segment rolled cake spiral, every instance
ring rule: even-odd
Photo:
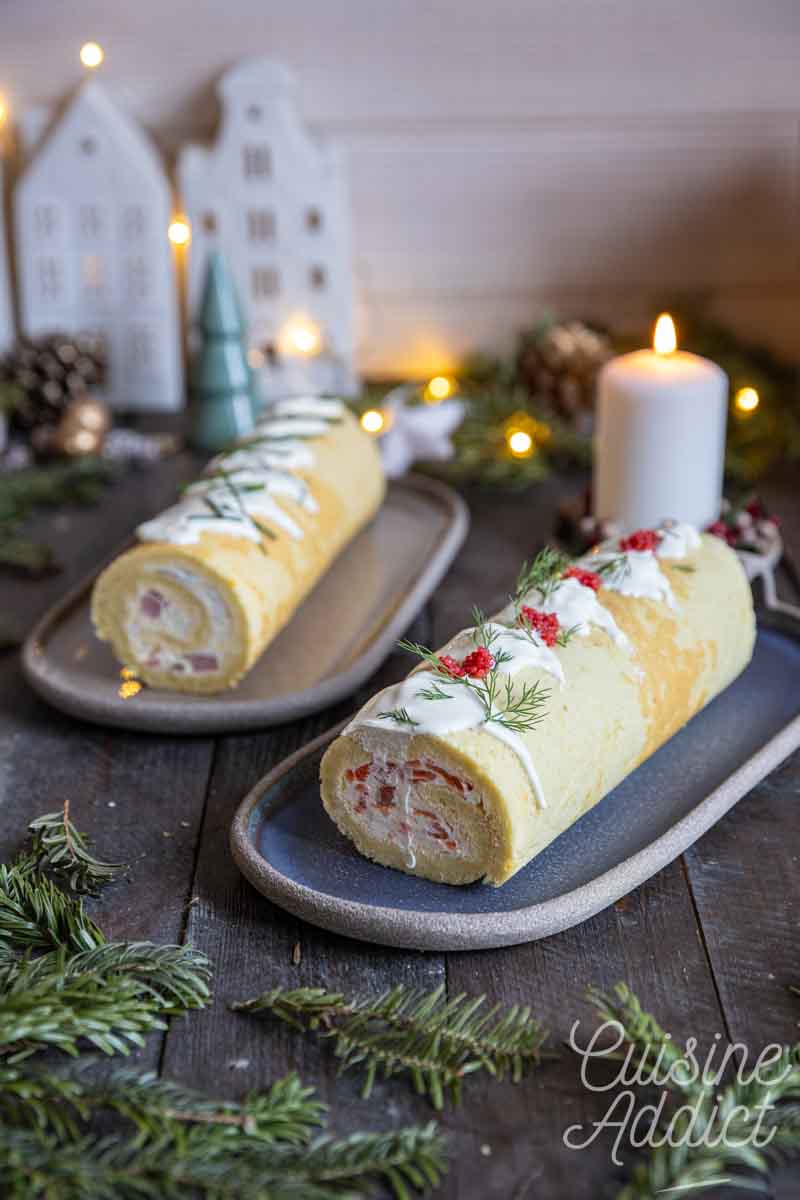
[[[98,637],[109,642],[117,658],[152,687],[211,694],[236,684],[283,627],[334,558],[378,509],[386,489],[377,448],[340,401],[310,397],[279,401],[245,441],[212,461],[201,479],[188,488],[180,502],[136,531],[141,544],[117,558],[98,578],[92,597],[92,617]]]
[[[382,864],[437,881],[461,885],[479,880],[500,886],[603,797],[739,674],[751,657],[755,633],[751,591],[737,557],[723,541],[674,521],[603,546],[576,564],[549,550],[522,571],[515,596],[502,612],[463,631],[436,654],[414,646],[423,661],[409,677],[372,698],[328,749],[321,764],[321,794],[326,811],[362,854]]]

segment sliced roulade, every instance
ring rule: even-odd
[[[322,799],[327,812],[363,854],[382,864],[435,880],[461,885],[478,880],[501,885],[606,794],[740,673],[752,656],[754,621],[750,588],[735,554],[719,539],[669,521],[657,530],[642,530],[575,563],[547,550],[523,571],[509,605],[489,622],[481,617],[437,653],[411,646],[422,662],[407,679],[372,698],[325,753],[321,768]]]
[[[117,558],[98,578],[92,598],[92,617],[98,637],[110,643],[117,658],[152,687],[211,694],[236,684],[286,623],[334,558],[376,511],[384,497],[385,483],[377,447],[340,401],[310,397],[279,401],[250,437],[212,461],[201,479],[189,487],[176,505],[136,530],[141,544]]]

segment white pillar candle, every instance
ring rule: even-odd
[[[657,324],[653,350],[642,350],[615,358],[605,365],[599,377],[594,455],[593,509],[596,519],[616,522],[623,532],[654,526],[663,518],[675,518],[703,528],[718,517],[721,503],[727,409],[728,379],[720,367],[707,359],[675,349],[675,330],[670,318],[662,316]]]

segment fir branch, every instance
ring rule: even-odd
[[[235,1144],[210,1136],[206,1128],[193,1128],[178,1136],[172,1134],[145,1141],[115,1137],[70,1139],[42,1138],[25,1131],[0,1128],[0,1184],[9,1200],[134,1200],[183,1200],[196,1193],[211,1200],[336,1200],[356,1200],[377,1180],[391,1185],[397,1200],[406,1200],[412,1189],[422,1191],[437,1185],[444,1169],[444,1143],[435,1126],[407,1127],[385,1134],[358,1134],[339,1140],[322,1137],[302,1148],[265,1143],[255,1138],[237,1138]]]
[[[132,1045],[142,1045],[145,1032],[166,1027],[164,1018],[207,1004],[209,967],[205,957],[186,947],[160,946],[149,943],[108,943],[83,952],[67,954],[64,947],[33,960],[8,961],[0,967],[0,1052],[13,1062],[47,1046],[76,1056],[82,1037],[106,1054],[128,1053]]]
[[[139,1073],[123,1069],[98,1082],[87,1078],[85,1070],[70,1074],[26,1069],[18,1067],[0,1067],[0,1112],[9,1123],[55,1133],[58,1137],[76,1137],[85,1132],[84,1124],[101,1111],[110,1111],[131,1122],[142,1140],[161,1137],[169,1125],[202,1125],[230,1143],[240,1135],[271,1143],[279,1142],[291,1145],[306,1145],[324,1119],[325,1106],[316,1099],[313,1089],[304,1086],[294,1072],[279,1080],[265,1093],[250,1093],[241,1103],[210,1100],[192,1090],[159,1078],[153,1073]]]
[[[657,1066],[658,1077],[675,1096],[675,1104],[665,1112],[656,1133],[656,1142],[646,1161],[638,1164],[616,1200],[655,1200],[669,1191],[677,1195],[724,1181],[731,1186],[756,1187],[752,1172],[765,1176],[777,1159],[800,1154],[800,1046],[785,1047],[779,1057],[740,1078],[738,1074],[726,1085],[712,1073],[706,1078],[691,1066],[654,1017],[643,1010],[637,997],[625,984],[617,984],[613,997],[593,989],[588,994],[602,1016],[618,1025],[627,1043],[635,1051],[631,1067],[638,1077],[649,1078]],[[760,1128],[760,1144],[753,1141]],[[765,1135],[772,1135],[772,1140],[765,1144]]]
[[[616,1024],[622,1032],[627,1043],[635,1048],[637,1061],[648,1075],[658,1064],[660,1074],[669,1073],[672,1082],[690,1099],[696,1096],[698,1084],[693,1081],[690,1073],[684,1070],[684,1055],[669,1034],[665,1032],[653,1015],[644,1011],[637,996],[623,981],[616,985],[612,995],[593,987],[588,988],[587,996],[604,1020]]]
[[[32,853],[38,866],[45,864],[57,874],[65,876],[74,891],[96,895],[102,886],[110,882],[128,864],[105,862],[93,856],[89,851],[89,839],[75,828],[69,817],[69,800],[65,800],[62,810],[41,816],[28,825],[33,837]]]
[[[498,1004],[484,1009],[485,997],[460,994],[448,1000],[442,986],[426,993],[400,985],[377,996],[346,1000],[343,995],[314,988],[288,989],[277,988],[232,1006],[237,1011],[272,1014],[300,1030],[316,1031],[323,1039],[332,1039],[341,1072],[355,1067],[364,1072],[363,1097],[369,1097],[377,1075],[387,1079],[399,1074],[408,1074],[418,1094],[426,1095],[437,1109],[442,1109],[447,1094],[454,1104],[460,1102],[462,1082],[467,1075],[482,1069],[499,1080],[507,1075],[517,1083],[526,1067],[539,1063],[545,1034],[526,1006],[513,1006],[504,1012]]]
[[[82,901],[68,896],[49,879],[34,872],[34,861],[32,857],[24,857],[9,865],[0,864],[0,948],[19,951],[63,947],[75,953],[93,949],[104,944],[105,938],[100,930],[84,911]]]

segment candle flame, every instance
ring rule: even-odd
[[[660,355],[668,355],[674,352],[677,346],[677,339],[675,326],[670,314],[662,313],[657,319],[654,331],[653,344],[655,352]]]

